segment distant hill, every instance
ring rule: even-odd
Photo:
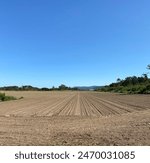
[[[78,88],[80,90],[93,90],[102,88],[104,86],[77,86],[74,88]]]

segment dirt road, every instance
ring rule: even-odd
[[[0,145],[150,145],[150,95],[123,95],[107,93],[89,92],[63,91],[65,92],[21,92],[17,92],[6,92],[7,95],[12,95],[18,97],[24,96],[24,98],[16,101],[0,102]]]

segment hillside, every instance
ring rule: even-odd
[[[96,89],[96,91],[109,92],[128,93],[126,94],[150,94],[150,79],[146,76],[148,75],[142,75],[144,76],[138,77],[134,76],[125,78],[124,80],[119,79],[118,78],[116,83],[113,83],[107,86],[105,86],[99,89]]]

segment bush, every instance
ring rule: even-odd
[[[4,101],[5,97],[5,93],[0,93],[0,101]]]
[[[7,101],[11,100],[15,100],[18,99],[12,96],[6,96],[5,93],[0,93],[0,101]]]
[[[141,89],[139,93],[144,94],[150,94],[150,85],[145,86],[143,89]]]

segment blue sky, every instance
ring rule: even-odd
[[[69,86],[88,85],[104,85],[115,81],[118,77],[123,78],[134,75],[140,76],[143,73],[147,72],[146,67],[150,62],[150,0],[27,0],[23,1],[17,0],[0,0],[0,62],[1,66],[0,73],[0,86],[9,85],[25,85],[29,84],[34,86],[45,87],[57,86],[63,83]]]

